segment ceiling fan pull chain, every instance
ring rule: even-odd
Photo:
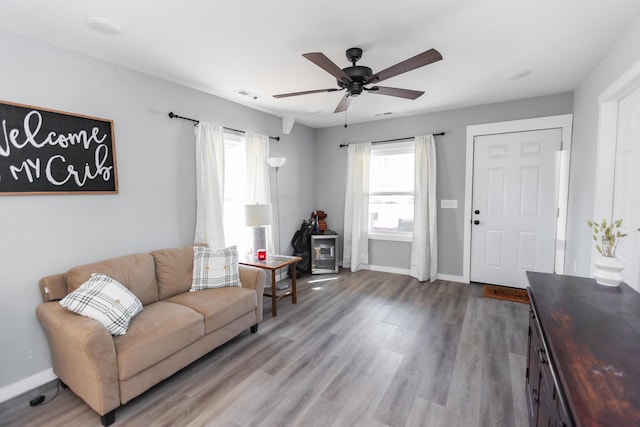
[[[347,122],[347,111],[346,108],[344,112],[345,116],[345,120],[344,127],[346,128],[348,127]]]

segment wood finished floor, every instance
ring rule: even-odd
[[[265,299],[264,309],[265,317],[257,334],[244,333],[117,410],[115,426],[368,426],[465,426],[527,426],[524,378],[525,374],[528,305],[481,297],[481,286],[441,281],[424,284],[406,276],[361,270],[356,273],[342,272],[338,275],[308,276],[299,281],[298,304],[293,306],[290,299],[279,301],[277,318],[270,317],[270,302]],[[26,405],[0,414],[0,424],[12,426],[101,426],[99,416],[69,390],[63,390],[49,405],[32,408]]]

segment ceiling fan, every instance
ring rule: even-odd
[[[408,99],[415,99],[421,96],[425,92],[413,90],[379,86],[374,84],[395,76],[441,60],[442,56],[437,50],[431,49],[374,74],[371,68],[366,66],[356,65],[363,53],[361,48],[354,47],[346,50],[346,57],[353,65],[342,69],[321,52],[303,54],[304,57],[329,73],[337,79],[338,88],[323,89],[289,93],[274,95],[275,98],[280,98],[326,92],[347,91],[333,113],[347,111],[352,98],[360,95],[364,90],[371,93],[398,97]],[[366,86],[371,84],[375,86]]]

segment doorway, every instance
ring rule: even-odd
[[[640,257],[640,234],[636,230],[640,225],[640,206],[637,195],[637,185],[639,177],[637,165],[640,158],[640,61],[625,72],[608,88],[599,96],[599,129],[596,165],[596,188],[594,202],[593,219],[623,219],[623,231],[630,233],[621,243],[616,253],[625,267],[622,273],[625,282],[640,293],[640,267],[637,261]],[[594,249],[592,255],[592,263],[599,255]]]
[[[614,177],[612,220],[623,219],[623,229],[628,235],[621,241],[616,254],[626,268],[622,273],[625,282],[637,290],[640,289],[640,269],[637,262],[640,257],[638,233],[634,231],[640,227],[640,199],[638,195],[637,185],[640,181],[640,169],[638,165],[640,161],[640,86],[619,101],[616,149],[616,164]]]
[[[553,273],[555,262],[554,254],[557,211],[557,198],[559,170],[556,159],[561,149],[561,129],[549,129],[532,131],[479,136],[475,138],[474,151],[471,245],[471,281],[482,283],[521,288],[526,288],[525,271]]]
[[[531,270],[563,273],[567,210],[569,162],[571,139],[572,115],[555,116],[471,126],[467,127],[467,146],[465,200],[463,278],[465,282],[476,281],[520,288],[526,288],[525,270]],[[474,173],[477,158],[484,155],[487,161],[479,165],[479,177]],[[512,211],[509,220],[500,219],[498,213],[500,209]],[[538,228],[531,228],[527,216],[539,218]],[[535,191],[541,197],[546,195],[550,187],[552,196],[539,199],[531,197]],[[484,188],[484,192],[474,195],[474,188]],[[480,199],[485,199],[478,207],[473,205]],[[545,215],[532,214],[543,210]],[[536,161],[545,165],[536,165]]]

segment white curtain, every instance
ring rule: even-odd
[[[368,264],[368,234],[369,178],[371,143],[349,144],[348,149],[347,182],[345,204],[344,231],[343,268],[349,268],[354,272]]]
[[[265,135],[255,134],[246,132],[246,150],[247,196],[246,203],[251,204],[266,204],[271,203],[269,173],[269,167],[266,160],[269,156],[269,138]],[[267,226],[267,249],[268,253],[274,253],[274,247],[272,226]],[[272,218],[276,218],[275,213]]]
[[[196,226],[194,243],[207,243],[212,249],[221,249],[225,247],[223,219],[224,213],[223,207],[224,185],[224,146],[223,127],[215,124],[201,122],[195,127],[196,139],[196,183],[197,201]]]
[[[436,162],[435,141],[433,135],[425,135],[415,137],[415,170],[414,193],[414,225],[411,252],[410,275],[423,282],[428,280],[432,281],[436,280],[437,266],[437,229],[436,225],[437,219],[436,182]]]

